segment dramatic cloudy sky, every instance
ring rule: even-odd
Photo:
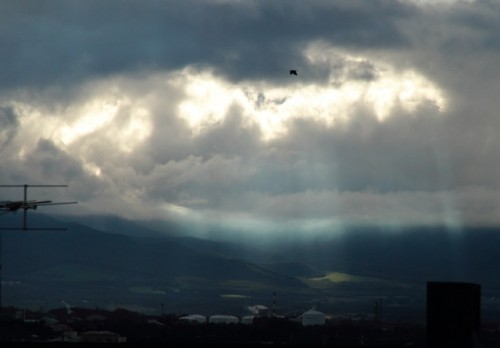
[[[240,225],[254,228],[291,226],[308,229],[353,224],[395,224],[498,225],[500,221],[500,2],[491,0],[136,0],[32,0],[0,1],[0,184],[67,184],[68,188],[29,192],[37,198],[77,200],[78,205],[60,207],[60,212],[117,214],[132,218],[160,218]],[[12,189],[1,189],[2,197],[13,196]],[[298,69],[298,76],[289,75],[289,69]]]

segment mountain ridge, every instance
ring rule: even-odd
[[[16,300],[15,290],[27,295],[23,298],[38,303],[52,291],[60,297],[75,299],[95,296],[102,304],[117,301],[145,304],[150,307],[161,300],[182,308],[214,310],[218,308],[231,308],[234,312],[243,303],[269,301],[270,295],[277,290],[286,297],[282,305],[311,306],[311,301],[339,311],[338,304],[348,298],[356,299],[362,308],[367,297],[378,296],[413,299],[403,303],[394,299],[397,309],[414,302],[422,306],[426,282],[431,280],[473,282],[481,283],[486,296],[499,297],[500,282],[495,279],[500,269],[500,257],[497,252],[500,242],[500,230],[495,228],[475,228],[456,233],[442,227],[413,227],[390,232],[379,228],[356,228],[341,235],[337,233],[306,236],[297,239],[291,238],[262,247],[262,240],[252,245],[248,236],[244,240],[205,239],[182,233],[182,226],[171,224],[173,230],[157,231],[148,229],[141,223],[114,216],[93,217],[88,224],[105,226],[104,231],[87,226],[85,217],[57,219],[35,214],[29,218],[32,226],[66,227],[67,231],[2,231],[5,283],[21,285],[6,289],[7,299]],[[2,219],[2,225],[9,223],[8,219]]]

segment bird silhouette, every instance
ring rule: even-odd
[[[290,72],[290,75],[296,75],[297,77],[297,70],[290,70],[289,74]]]

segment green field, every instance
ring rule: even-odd
[[[334,288],[340,286],[364,286],[377,287],[402,288],[407,287],[405,284],[398,282],[380,278],[360,276],[338,272],[328,272],[327,274],[321,277],[309,278],[303,278],[302,281],[313,289],[323,289]]]

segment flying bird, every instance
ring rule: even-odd
[[[297,70],[290,70],[289,74],[290,72],[290,75],[296,75],[297,77]]]

